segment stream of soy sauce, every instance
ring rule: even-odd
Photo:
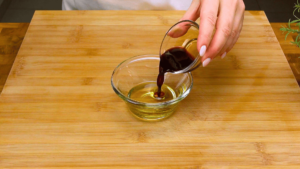
[[[154,95],[156,96],[154,97],[162,97],[165,95],[164,94],[161,90],[161,88],[164,82],[164,77],[165,73],[169,72],[173,72],[185,69],[188,66],[194,61],[194,58],[185,48],[181,47],[173,47],[175,48],[171,48],[164,52],[160,57],[159,73],[157,78],[157,82],[158,90]]]

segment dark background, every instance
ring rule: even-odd
[[[35,10],[61,10],[62,0],[0,0],[0,22],[30,22]],[[294,19],[293,13],[294,5],[298,0],[243,0],[246,6],[246,10],[264,10],[270,22],[288,22],[289,19]]]

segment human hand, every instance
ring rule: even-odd
[[[223,59],[230,50],[231,50],[238,39],[243,25],[244,14],[245,6],[243,0],[193,0],[189,8],[181,19],[182,20],[191,20],[196,21],[200,16],[199,32],[197,46],[200,56],[202,56],[202,63],[203,67],[207,66],[211,60],[220,55]],[[216,33],[213,36],[213,32],[216,27]]]

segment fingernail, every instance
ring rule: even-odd
[[[199,56],[204,56],[204,55],[206,51],[206,45],[203,45],[200,50],[199,54],[201,55]]]
[[[222,60],[226,55],[228,53],[224,52],[221,57]]]
[[[204,60],[202,65],[204,66],[202,67],[205,67],[210,63],[211,59],[209,58],[208,58]]]

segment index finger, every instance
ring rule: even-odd
[[[204,0],[201,5],[200,16],[199,33],[198,37],[197,46],[200,56],[204,56],[205,53],[210,43],[212,36],[216,23],[218,12],[219,4],[219,0]]]
[[[212,59],[219,54],[225,45],[228,40],[229,40],[232,33],[232,29],[233,27],[236,9],[236,4],[234,4],[239,2],[237,1],[232,1],[232,3],[230,4],[223,1],[221,5],[220,3],[220,12],[217,23],[216,28],[216,32],[212,40],[208,50],[205,56],[205,57],[202,58],[203,61],[208,58]]]

